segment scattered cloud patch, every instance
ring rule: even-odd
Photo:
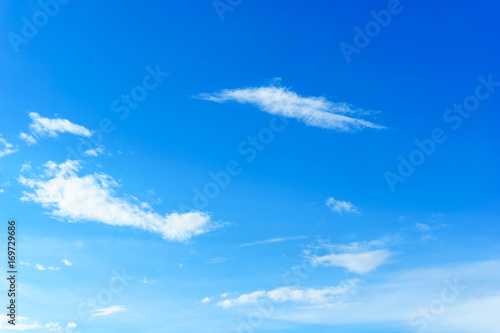
[[[35,265],[35,266],[37,270],[45,271],[46,269],[45,267],[38,263]]]
[[[345,296],[355,292],[360,280],[356,279],[342,281],[338,286],[328,287],[321,289],[304,288],[287,286],[278,288],[268,291],[257,291],[242,295],[236,298],[220,300],[217,304],[219,306],[225,308],[255,304],[268,300],[277,303],[291,302],[302,305],[328,307],[345,305]]]
[[[80,162],[69,160],[59,165],[51,161],[45,164],[45,173],[28,179],[21,174],[18,179],[20,183],[28,187],[32,191],[23,191],[22,200],[36,203],[49,210],[51,215],[57,218],[68,221],[93,221],[115,226],[125,226],[137,228],[160,234],[164,239],[174,241],[186,241],[193,237],[207,232],[217,227],[208,214],[201,212],[191,212],[182,214],[175,212],[163,215],[154,212],[150,209],[145,209],[126,196],[118,196],[114,189],[119,185],[111,176],[101,173],[95,173],[80,177],[77,173],[81,168]]]
[[[1,134],[0,135],[0,158],[13,153],[17,152],[18,148],[19,147],[14,147],[14,145],[8,142],[3,138]]]
[[[359,211],[352,203],[345,201],[336,200],[332,197],[331,197],[326,200],[326,205],[331,208],[332,212],[339,213],[344,213],[361,214]]]
[[[350,132],[366,128],[383,129],[384,127],[373,123],[369,121],[353,117],[353,115],[366,115],[374,111],[366,111],[346,103],[338,103],[330,101],[323,97],[305,97],[301,96],[287,88],[274,85],[267,86],[237,89],[226,89],[218,93],[206,94],[201,94],[196,97],[201,99],[221,103],[232,101],[244,104],[251,104],[256,106],[263,111],[274,115],[297,119],[310,126],[335,130],[343,132]]]
[[[373,251],[369,251],[358,253],[349,253],[337,254],[333,253],[325,256],[314,256],[311,261],[313,265],[344,267],[350,272],[360,274],[365,274],[374,270],[386,261],[390,257],[391,253],[386,250],[375,250]]]
[[[104,146],[100,145],[100,146],[94,149],[91,149],[87,150],[83,153],[85,156],[89,156],[96,157],[99,155],[104,153]]]
[[[22,131],[19,135],[19,138],[26,142],[26,144],[31,145],[33,145],[37,143],[37,142],[34,136],[27,134],[23,132]]]
[[[20,171],[20,172],[24,172],[31,169],[31,162],[27,162],[23,164],[22,165]]]
[[[211,298],[210,297],[206,297],[200,301],[201,303],[206,304],[210,302],[211,300]]]

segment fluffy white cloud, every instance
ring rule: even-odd
[[[241,244],[237,246],[241,247],[245,247],[257,245],[266,244],[276,243],[288,241],[299,240],[306,238],[306,236],[299,236],[295,237],[287,237],[275,238],[264,240],[247,243]]]
[[[16,152],[19,149],[16,147],[14,147],[14,145],[8,142],[3,138],[1,134],[0,135],[0,157],[2,157]]]
[[[69,260],[65,259],[61,260],[62,263],[64,263],[64,265],[68,266],[72,266],[72,264]]]
[[[35,266],[37,270],[45,271],[46,269],[45,267],[38,263],[35,265]]]
[[[345,201],[336,200],[332,197],[331,197],[327,199],[326,204],[329,208],[330,207],[333,212],[340,213],[348,213],[361,214],[358,210],[352,203]]]
[[[277,303],[291,302],[301,304],[325,307],[337,306],[341,304],[344,299],[341,297],[352,293],[356,290],[359,281],[358,279],[344,281],[337,286],[320,289],[302,288],[286,286],[267,291],[257,291],[231,299],[223,299],[216,304],[224,308],[253,304],[268,300]]]
[[[127,309],[122,305],[116,305],[114,306],[113,306],[106,308],[94,310],[94,312],[92,315],[92,317],[104,316],[112,315],[113,314],[127,311]]]
[[[29,145],[34,145],[37,141],[37,137],[58,137],[59,134],[68,133],[73,134],[78,136],[89,137],[92,135],[91,131],[83,126],[73,123],[67,119],[55,118],[48,118],[40,116],[37,112],[30,112],[29,115],[32,121],[29,127],[32,134],[29,134],[22,132],[18,136]]]
[[[94,149],[92,149],[86,150],[83,154],[86,156],[90,156],[97,157],[99,155],[104,153],[104,146],[101,145]]]
[[[344,103],[337,103],[329,101],[323,97],[304,97],[299,95],[287,88],[272,85],[270,86],[236,89],[226,89],[218,93],[208,94],[201,94],[197,96],[198,98],[221,103],[229,101],[233,101],[244,104],[247,103],[255,105],[263,111],[275,115],[294,118],[303,122],[308,125],[322,128],[348,132],[367,128],[382,129],[383,127],[362,119],[352,117],[352,115],[362,115],[372,112],[352,107],[354,106]]]
[[[91,221],[103,223],[115,226],[126,226],[138,228],[159,234],[165,239],[175,241],[185,241],[194,236],[202,234],[217,226],[205,212],[193,212],[181,214],[176,212],[162,216],[135,202],[126,196],[120,197],[115,193],[114,188],[118,185],[112,177],[101,173],[95,173],[80,177],[76,173],[82,168],[79,162],[69,160],[60,164],[49,162],[45,164],[45,173],[33,178],[26,178],[20,174],[19,179],[21,184],[29,187],[32,191],[24,191],[22,200],[37,203],[50,210],[50,214],[61,219],[71,221]]]
[[[4,189],[0,189],[0,193],[4,193],[6,191]]]
[[[210,302],[211,300],[211,298],[210,297],[206,297],[200,301],[201,303],[206,304]]]
[[[391,254],[388,250],[375,250],[373,251],[369,251],[357,253],[349,253],[337,254],[333,253],[325,256],[313,256],[311,259],[312,264],[316,265],[343,267],[347,269],[348,271],[359,274],[364,274],[374,270],[388,259]]]
[[[43,136],[47,135],[51,137],[56,137],[62,133],[70,133],[79,136],[89,137],[93,134],[86,128],[80,125],[75,124],[66,119],[56,118],[52,118],[41,117],[37,112],[32,112],[28,114],[32,120],[32,122],[30,125],[30,130],[35,134]]]

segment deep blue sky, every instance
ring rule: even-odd
[[[300,286],[318,289],[338,285],[340,281],[359,277],[365,284],[353,297],[353,303],[375,304],[386,287],[396,283],[390,278],[417,269],[469,270],[462,267],[498,259],[500,181],[499,86],[456,131],[442,119],[445,111],[474,93],[481,77],[500,82],[498,4],[492,0],[469,3],[401,0],[401,10],[348,64],[338,44],[345,42],[354,45],[355,28],[374,20],[369,11],[386,9],[388,1],[359,1],[355,3],[287,1],[243,1],[220,19],[211,1],[100,2],[74,0],[60,7],[58,13],[15,53],[7,34],[21,34],[24,17],[31,19],[41,9],[37,1],[3,1],[0,5],[0,135],[19,150],[0,158],[0,184],[6,184],[0,198],[4,219],[15,216],[19,221],[20,259],[31,264],[22,267],[21,300],[25,299],[20,315],[29,318],[25,323],[73,322],[84,332],[235,332],[238,317],[247,317],[252,310],[236,307],[222,308],[214,302],[200,303],[201,298],[237,291],[241,295],[285,286],[279,275],[302,262],[304,250],[329,237],[333,245],[384,239],[383,249],[392,254],[379,269],[359,275],[343,267],[320,267]],[[192,205],[193,188],[202,189],[210,180],[209,173],[223,170],[229,160],[239,161],[242,171],[202,210],[222,224],[220,228],[182,242],[171,242],[147,231],[82,220],[75,224],[49,215],[53,208],[20,200],[27,188],[19,182],[21,164],[30,161],[32,177],[39,177],[47,160],[60,164],[67,160],[66,146],[76,147],[83,138],[68,134],[41,139],[31,147],[19,138],[19,132],[29,132],[30,111],[51,119],[62,118],[94,131],[104,117],[110,119],[116,129],[104,137],[105,153],[96,157],[82,157],[80,176],[97,172],[112,176],[119,184],[116,195],[130,195],[150,204],[160,216],[179,210],[182,204]],[[238,151],[238,145],[268,126],[273,116],[252,103],[217,103],[199,98],[200,94],[252,87],[268,87],[274,84],[303,97],[320,97],[333,102],[346,102],[359,109],[380,111],[370,115],[353,115],[386,128],[344,132],[312,126],[291,117],[286,128],[249,164]],[[257,328],[266,332],[285,329],[289,332],[380,332],[404,332],[416,329],[403,317],[385,315],[341,320],[327,312],[303,321],[294,318],[294,303],[277,306],[280,312]],[[112,267],[124,267],[137,278],[107,306],[122,305],[128,310],[88,322],[74,311],[81,299],[94,296],[109,280]],[[391,191],[383,174],[388,171],[397,173],[400,154],[406,159],[417,147],[413,141],[430,138],[434,128],[442,128],[448,138],[409,178]],[[141,83],[148,69],[158,66],[169,74],[123,121],[112,109],[112,102]],[[360,213],[337,213],[324,204],[329,197],[352,203]],[[405,304],[411,311],[439,294],[440,278],[428,283],[428,298]],[[469,332],[451,316],[433,328]],[[488,281],[488,295],[472,292],[466,297],[485,297],[498,293],[498,281]],[[240,247],[243,243],[290,237],[298,239]],[[34,264],[62,266],[61,271],[36,271]],[[486,285],[465,274],[472,287]],[[63,257],[74,265],[62,268]]]

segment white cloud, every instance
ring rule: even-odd
[[[53,332],[55,331],[60,332],[64,332],[66,327],[68,329],[77,327],[77,324],[70,322],[69,321],[65,327],[58,322],[50,322],[44,325],[41,325],[37,322],[30,324],[25,324],[28,318],[20,316],[16,316],[16,324],[14,325],[8,324],[9,317],[4,315],[0,315],[0,330],[15,330],[20,331],[37,329],[37,332],[44,331],[49,331]]]
[[[237,246],[241,247],[245,247],[263,244],[268,244],[281,242],[297,240],[303,239],[308,237],[304,236],[298,236],[296,237],[289,237],[275,238],[264,240],[247,243],[241,244]]]
[[[85,151],[83,154],[87,156],[91,156],[96,157],[100,154],[104,153],[104,146],[100,145],[100,146],[94,149],[90,149]]]
[[[333,212],[338,213],[346,213],[361,214],[358,210],[352,203],[345,201],[336,200],[332,197],[331,197],[327,199],[326,204],[329,208],[330,207]]]
[[[1,157],[17,152],[18,148],[19,147],[14,147],[14,145],[8,142],[3,138],[1,134],[0,135],[0,157]]]
[[[64,265],[68,266],[72,266],[72,264],[69,260],[65,259],[61,260],[62,263],[64,263]]]
[[[23,172],[31,169],[31,162],[25,162],[27,163],[22,164],[20,171],[21,172]]]
[[[228,258],[224,257],[214,257],[216,258],[212,258],[205,261],[209,264],[217,264],[222,263],[228,260]]]
[[[28,113],[33,122],[30,125],[30,129],[33,133],[37,135],[44,136],[56,137],[60,134],[65,133],[70,133],[78,136],[89,137],[92,135],[91,131],[84,127],[80,125],[75,124],[66,119],[56,118],[52,118],[41,117],[37,112]]]
[[[423,269],[416,269],[385,273],[377,278],[377,282],[369,283],[365,282],[359,286],[358,292],[351,297],[349,308],[333,311],[329,309],[303,309],[295,310],[276,308],[272,320],[322,325],[329,325],[333,328],[351,324],[373,326],[388,330],[398,327],[400,332],[457,333],[498,333],[500,325],[498,310],[500,306],[500,288],[498,282],[500,270],[500,260],[490,262],[480,262]]]
[[[30,263],[28,262],[20,261],[18,262],[22,265],[28,265],[29,267]]]
[[[23,132],[22,131],[19,135],[19,138],[23,140],[29,145],[33,145],[37,143],[37,142],[34,136],[27,134]]]
[[[4,193],[6,191],[4,189],[0,189],[0,193]]]
[[[111,315],[113,314],[127,311],[127,309],[122,305],[116,305],[114,306],[113,306],[106,308],[94,310],[94,314],[92,314],[92,317],[105,316]]]
[[[38,263],[35,265],[35,266],[37,270],[45,271],[46,269],[45,267]]]
[[[61,331],[62,329],[62,328],[59,322],[54,322],[56,323],[50,322],[45,325],[45,327],[50,331]]]
[[[54,217],[69,221],[91,221],[103,223],[115,226],[127,226],[141,229],[160,234],[165,239],[175,241],[185,241],[194,236],[208,232],[217,226],[206,213],[200,212],[181,213],[174,212],[163,216],[148,209],[144,209],[138,204],[126,196],[118,197],[113,189],[119,185],[112,177],[102,173],[95,173],[80,177],[76,174],[81,168],[79,162],[69,160],[59,165],[51,161],[45,164],[45,174],[30,179],[20,175],[19,179],[20,183],[30,188],[31,192],[24,191],[22,200],[37,203],[50,210],[50,214]]]
[[[391,254],[388,250],[375,250],[373,251],[369,251],[358,253],[331,254],[323,256],[313,256],[311,259],[312,265],[317,265],[343,267],[347,269],[348,271],[359,274],[364,274],[374,270],[388,259]]]
[[[272,85],[260,87],[237,89],[226,89],[219,93],[207,94],[201,94],[197,96],[198,98],[221,103],[229,101],[233,101],[244,104],[247,103],[255,105],[265,112],[275,115],[297,119],[311,126],[347,132],[368,128],[381,129],[384,127],[362,119],[354,118],[350,115],[362,115],[372,112],[353,107],[354,106],[344,103],[337,103],[329,101],[323,97],[304,97],[299,95],[287,88]]]
[[[338,306],[345,300],[344,296],[352,293],[356,290],[357,286],[360,281],[356,279],[341,282],[338,286],[319,289],[304,288],[287,286],[278,288],[268,291],[257,291],[231,299],[225,299],[218,302],[217,305],[226,308],[237,306],[241,306],[259,303],[268,300],[276,303],[291,302],[303,305],[309,305],[325,307]]]
[[[15,330],[20,331],[38,329],[42,328],[43,327],[36,322],[32,324],[26,324],[22,322],[26,320],[26,318],[17,316],[15,325],[8,324],[8,320],[10,320],[10,317],[3,315],[0,314],[0,329],[5,330]]]
[[[55,271],[57,271],[61,269],[60,267],[48,266],[48,270]]]
[[[419,231],[430,231],[431,229],[431,227],[429,225],[421,223],[416,223],[415,226]]]
[[[201,303],[206,304],[210,302],[211,300],[211,298],[210,297],[206,297],[200,301]]]

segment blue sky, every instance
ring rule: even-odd
[[[353,3],[245,0],[146,2],[51,1],[3,1],[0,5],[2,45],[0,56],[0,200],[4,222],[13,217],[18,220],[19,316],[18,330],[81,332],[453,332],[498,332],[500,322],[494,310],[500,306],[499,209],[499,146],[500,66],[498,60],[498,3],[489,0],[475,3],[408,1],[360,1]],[[12,329],[2,316],[1,329]],[[7,223],[0,236],[5,240]]]

